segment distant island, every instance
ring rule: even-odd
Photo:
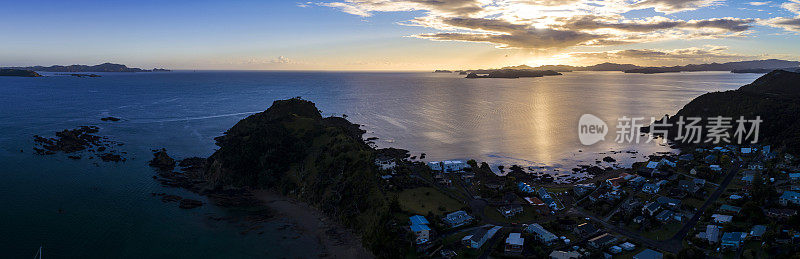
[[[67,66],[55,65],[46,67],[44,66],[16,67],[8,67],[4,69],[11,69],[35,71],[50,72],[168,72],[171,70],[155,68],[151,70],[147,70],[139,68],[131,68],[121,64],[107,63],[96,65],[71,65]]]
[[[516,76],[512,75],[528,73],[519,71],[537,71],[543,73],[543,75],[556,75],[545,71],[558,72],[589,71],[621,71],[627,73],[641,73],[645,74],[687,72],[712,71],[729,71],[733,73],[768,73],[776,69],[780,69],[788,71],[796,71],[800,70],[800,61],[791,61],[775,59],[744,61],[720,63],[694,64],[679,66],[648,67],[631,64],[620,64],[607,62],[589,66],[553,65],[544,65],[536,67],[525,65],[511,66],[495,69],[456,70],[461,75],[468,75],[469,78],[509,78],[526,77],[524,76]],[[491,76],[492,73],[504,76]],[[435,70],[438,71],[450,71],[448,70]],[[474,73],[475,75],[469,76]]]
[[[33,71],[28,70],[14,69],[0,69],[0,76],[7,76],[28,77],[41,77],[41,75]]]

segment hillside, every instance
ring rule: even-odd
[[[395,257],[403,253],[404,247],[396,245],[403,244],[391,223],[392,194],[380,189],[379,175],[375,163],[376,151],[365,143],[361,136],[366,132],[343,118],[335,117],[323,118],[312,102],[296,98],[276,101],[266,111],[246,117],[228,130],[223,136],[216,138],[219,149],[208,159],[209,167],[205,173],[206,180],[217,186],[231,185],[274,190],[299,199],[316,207],[341,223],[361,234],[364,243],[377,257]]]
[[[121,64],[105,63],[91,66],[87,65],[71,65],[67,66],[55,65],[46,67],[44,66],[18,67],[9,67],[12,69],[18,69],[35,71],[52,72],[149,72],[158,71],[165,72],[170,70],[161,69],[147,70],[139,68],[131,68]]]
[[[743,116],[747,119],[754,119],[759,115],[763,121],[760,125],[760,138],[759,143],[768,143],[786,148],[793,151],[800,151],[800,74],[779,70],[775,70],[759,78],[752,83],[731,91],[707,93],[696,98],[686,105],[674,116],[669,121],[674,124],[679,116],[688,117],[700,117],[704,118],[718,116],[737,118]],[[676,136],[677,128],[671,128],[668,137],[672,139]],[[737,124],[734,118],[734,127],[729,132],[732,137]]]
[[[28,77],[41,77],[41,75],[33,71],[28,70],[12,69],[0,69],[0,76],[7,76]]]

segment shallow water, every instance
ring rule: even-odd
[[[0,77],[0,177],[0,230],[0,246],[9,258],[32,256],[42,244],[48,257],[204,257],[315,256],[302,254],[316,242],[305,236],[295,241],[293,230],[277,230],[281,222],[270,223],[264,235],[240,235],[241,228],[207,219],[209,215],[224,216],[231,212],[209,205],[193,210],[181,210],[174,204],[166,204],[149,194],[166,192],[197,199],[203,198],[180,190],[164,188],[151,178],[154,173],[146,164],[155,148],[166,147],[173,157],[209,156],[215,148],[213,139],[244,117],[268,108],[274,100],[299,96],[315,102],[325,115],[348,115],[348,119],[363,126],[379,147],[392,146],[411,150],[415,156],[424,151],[428,160],[473,158],[496,165],[514,164],[544,166],[540,171],[567,173],[575,164],[592,164],[608,151],[639,150],[633,159],[629,153],[611,154],[624,165],[657,151],[670,151],[665,147],[652,144],[615,144],[613,132],[602,142],[589,147],[581,145],[577,137],[577,120],[584,113],[596,114],[613,128],[619,116],[646,117],[673,114],[689,100],[706,92],[734,89],[755,79],[759,75],[703,72],[647,75],[616,72],[574,72],[552,77],[512,79],[466,79],[454,74],[414,73],[273,72],[176,72],[166,73],[101,73],[101,78],[82,78],[63,76],[32,78]],[[86,159],[72,160],[61,154],[43,157],[32,154],[33,134],[52,136],[54,132],[81,125],[97,125],[102,128],[99,134],[124,143],[118,150],[128,152],[126,163],[107,163]],[[102,122],[98,119],[108,116],[121,117],[120,122]]]

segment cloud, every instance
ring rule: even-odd
[[[764,2],[749,2],[748,4],[752,6],[761,6],[766,5],[772,2],[770,1],[766,1]]]
[[[344,12],[365,17],[372,16],[372,13],[378,12],[420,11],[418,10],[434,12],[439,14],[462,15],[469,15],[483,11],[484,5],[478,0],[347,0],[343,2],[321,3],[320,5],[338,8]]]
[[[430,33],[411,35],[413,37],[438,41],[457,41],[487,43],[503,48],[536,49],[565,48],[576,46],[607,46],[678,39],[710,39],[745,36],[757,20],[731,17],[694,20],[676,20],[660,16],[626,19],[623,14],[632,10],[652,8],[664,13],[692,10],[719,4],[721,0],[612,0],[608,1],[586,0],[342,0],[319,4],[336,8],[344,12],[368,18],[378,12],[394,12],[423,11],[416,18],[398,23],[407,26],[417,26],[437,30]]]
[[[636,3],[632,6],[639,8],[654,8],[655,11],[669,14],[672,13],[685,11],[694,10],[701,8],[715,5],[720,4],[724,0],[646,0]]]
[[[790,12],[797,14],[797,16],[793,17],[777,17],[766,19],[759,19],[757,23],[764,25],[783,29],[787,31],[800,32],[800,0],[791,0],[782,4],[781,3],[781,8],[785,9]]]
[[[763,20],[759,20],[759,23],[765,25],[783,29],[789,31],[800,32],[800,16],[792,18],[783,17],[779,17]]]

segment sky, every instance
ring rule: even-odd
[[[125,64],[133,67],[206,70],[415,70],[492,68],[524,64],[534,66],[552,64],[589,65],[605,62],[626,63],[649,66],[676,65],[774,58],[792,60],[800,60],[800,0],[757,1],[707,0],[349,0],[295,1],[288,0],[231,1],[36,1],[5,2],[0,9],[0,66],[95,64],[109,62]]]

